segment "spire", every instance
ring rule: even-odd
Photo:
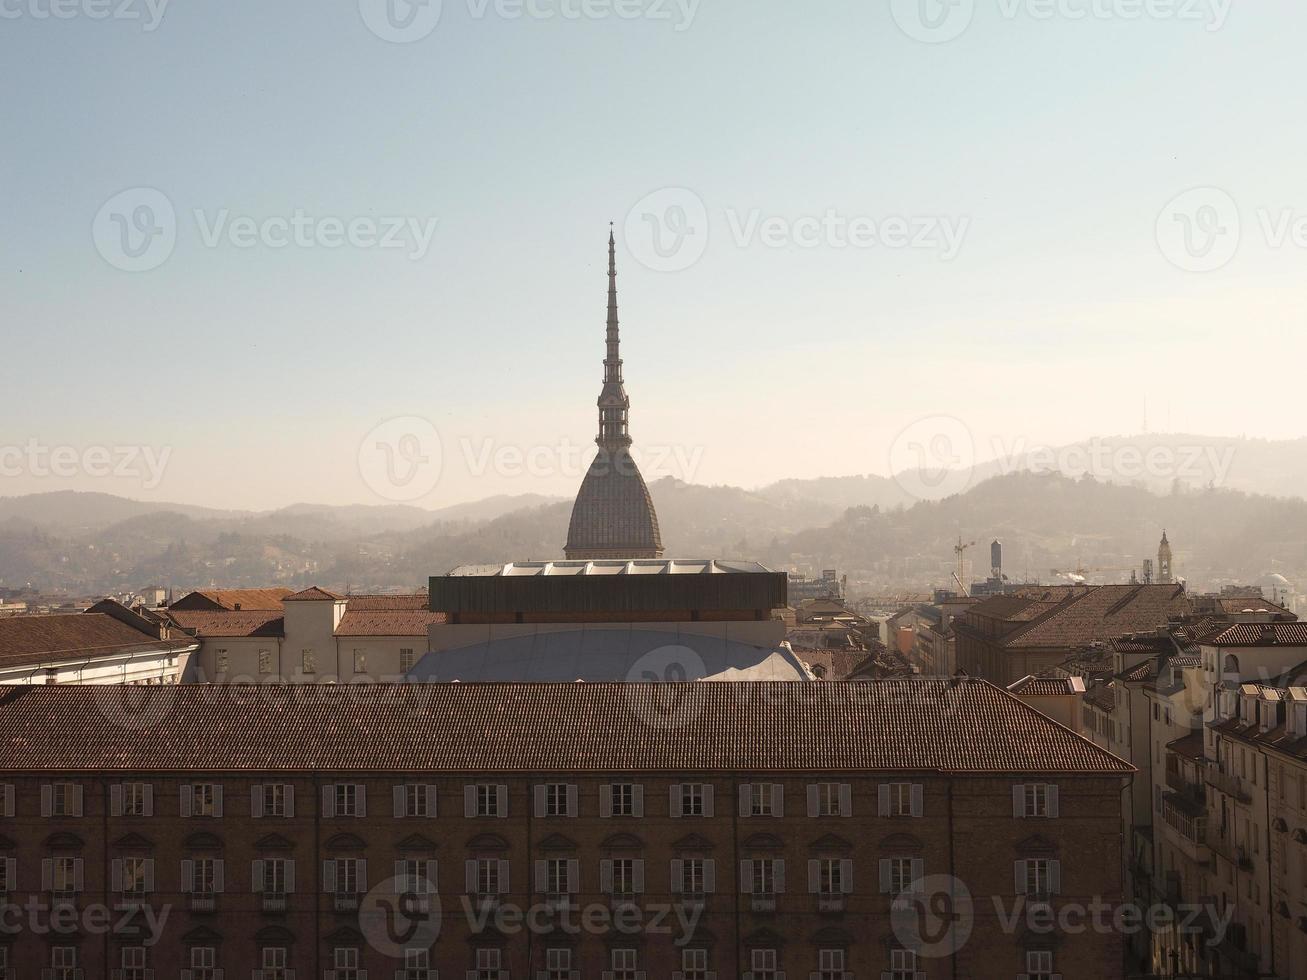
[[[626,448],[631,444],[628,428],[629,399],[624,391],[620,350],[620,335],[617,303],[615,234],[610,221],[608,304],[606,338],[606,356],[604,362],[604,384],[598,401],[599,413],[599,431],[596,441],[602,448],[611,452]]]

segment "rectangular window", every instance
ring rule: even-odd
[[[611,816],[635,816],[635,784],[621,783],[611,785]]]
[[[685,980],[707,980],[708,966],[708,954],[706,949],[698,948],[688,948],[682,950],[682,970]]]
[[[842,869],[842,861],[838,859],[821,859],[818,863],[819,872],[818,885],[818,894],[824,897],[841,896],[845,893]]]
[[[1053,972],[1053,952],[1048,950],[1032,950],[1026,952],[1027,980],[1052,980]]]
[[[355,674],[365,674],[367,670],[366,651],[358,649],[355,649],[353,653],[353,669]]]
[[[288,950],[284,947],[263,947],[261,958],[263,971],[261,980],[288,980]]]
[[[123,816],[148,816],[146,803],[147,795],[147,784],[136,782],[124,784],[122,789],[123,795]]]
[[[1025,817],[1045,817],[1049,815],[1048,794],[1048,786],[1044,784],[1026,784],[1024,788],[1025,802]]]
[[[265,816],[278,817],[288,816],[289,812],[288,806],[289,786],[285,784],[263,784],[263,812]]]
[[[217,649],[215,652],[215,670],[217,675],[221,676],[227,674],[229,670],[229,651],[225,649]]]
[[[271,650],[261,648],[258,652],[258,662],[260,675],[269,675],[273,673],[272,654]]]
[[[480,817],[499,817],[499,801],[498,786],[490,784],[480,784],[475,787],[476,793],[476,815]]]
[[[612,980],[637,980],[637,950],[630,948],[616,948],[611,951]]]
[[[477,859],[476,864],[476,873],[477,895],[496,895],[500,893],[499,861],[495,859]]]
[[[891,949],[890,972],[891,980],[914,980],[917,970],[916,952],[908,949]]]
[[[217,975],[216,971],[217,965],[216,949],[212,947],[192,947],[190,951],[191,980],[216,980]]]
[[[273,896],[284,896],[288,891],[288,859],[265,859],[262,863],[263,874],[262,891]]]
[[[51,980],[73,980],[77,976],[78,962],[78,951],[76,946],[56,946],[51,949],[50,965],[51,969]]]
[[[704,802],[705,796],[703,784],[681,784],[681,816],[705,816],[705,809]]]
[[[361,894],[366,891],[362,877],[362,861],[358,859],[342,859],[335,862],[335,894],[343,896],[353,896]]]
[[[345,816],[352,817],[358,815],[358,786],[354,784],[336,784],[334,788],[335,798],[335,812],[337,816]]]
[[[191,786],[191,815],[196,816],[209,817],[218,815],[217,802],[219,793],[216,784],[202,783]]]
[[[335,971],[334,980],[359,980],[361,975],[359,971],[360,965],[360,950],[356,947],[336,947],[333,952],[333,963]]]
[[[546,950],[546,966],[547,980],[569,980],[571,965],[571,950],[566,948],[551,948]]]
[[[303,649],[301,652],[301,669],[303,674],[310,675],[317,673],[316,658],[312,649]]]
[[[550,817],[557,817],[570,816],[568,797],[568,786],[564,784],[546,784],[544,788],[544,815]]]
[[[400,671],[406,673],[413,669],[416,662],[415,651],[411,648],[400,648]]]
[[[77,891],[77,859],[72,857],[57,857],[52,859],[52,879],[51,884],[53,892],[59,894],[70,894]]]
[[[752,949],[750,956],[750,963],[753,980],[775,980],[777,969],[777,951],[773,949]]]
[[[122,877],[122,894],[129,896],[143,896],[147,890],[147,872],[149,859],[138,857],[128,857],[121,859]]]
[[[545,863],[545,893],[552,895],[563,895],[569,893],[568,859],[548,859]]]
[[[820,949],[818,957],[818,980],[843,980],[845,969],[845,954],[843,949]]]
[[[839,784],[834,783],[823,783],[817,785],[817,816],[841,816]]]
[[[889,815],[897,817],[913,815],[912,802],[912,784],[902,783],[889,784]]]
[[[1030,859],[1025,862],[1026,876],[1026,894],[1035,897],[1046,897],[1051,894],[1051,881],[1049,860],[1045,859]]]
[[[122,980],[145,980],[147,975],[146,962],[146,946],[129,946],[123,948],[121,953],[122,975]]]
[[[51,815],[56,817],[69,816],[75,816],[77,808],[77,785],[70,783],[54,783],[51,788]]]
[[[912,858],[889,858],[890,882],[890,894],[898,895],[908,891],[914,879],[912,872]]]
[[[475,959],[477,980],[498,980],[500,969],[501,956],[499,948],[482,948],[476,950]]]
[[[428,786],[424,784],[408,784],[403,787],[404,797],[404,816],[415,818],[424,818],[435,815],[430,813],[428,805],[429,799]]]
[[[752,861],[751,876],[751,882],[752,894],[756,897],[770,897],[775,895],[777,890],[777,859],[760,859]]]
[[[772,785],[755,783],[749,787],[750,798],[749,803],[749,811],[751,816],[759,816],[764,817],[773,815],[772,796]]]
[[[635,865],[633,859],[613,859],[612,864],[612,894],[620,896],[630,896],[636,893],[635,880]]]
[[[698,896],[705,894],[706,890],[705,861],[699,858],[682,860],[681,866],[682,870],[681,891],[687,895]]]

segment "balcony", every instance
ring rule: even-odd
[[[272,913],[284,913],[287,909],[287,894],[279,892],[262,892],[262,911]]]
[[[198,892],[190,894],[190,910],[195,913],[213,913],[216,909],[217,902],[215,893],[205,893]]]
[[[1211,850],[1243,871],[1253,871],[1253,865],[1250,855],[1245,847],[1235,845],[1232,841],[1222,837],[1218,831],[1209,827],[1208,831],[1207,842]]]
[[[1188,797],[1175,793],[1168,793],[1163,796],[1162,811],[1163,834],[1168,841],[1189,860],[1199,865],[1206,865],[1212,860],[1207,840],[1205,807]]]
[[[1219,764],[1209,760],[1204,764],[1204,779],[1206,784],[1242,803],[1250,803],[1252,799],[1251,788],[1247,782],[1240,777],[1222,771]]]
[[[1205,803],[1205,790],[1203,785],[1191,783],[1178,772],[1167,770],[1165,779],[1167,787],[1178,795],[1199,803]]]

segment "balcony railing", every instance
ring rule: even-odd
[[[1204,767],[1204,778],[1206,783],[1219,791],[1241,802],[1247,803],[1252,801],[1251,787],[1242,778],[1233,774],[1223,772],[1219,763],[1209,760]]]
[[[846,904],[846,900],[844,894],[828,894],[824,893],[818,895],[817,903],[819,912],[841,912],[845,910]]]
[[[215,911],[217,903],[216,896],[213,892],[197,892],[190,895],[190,908],[192,912],[203,913],[211,912]]]
[[[751,910],[757,912],[770,912],[775,911],[776,905],[776,898],[775,894],[767,893],[754,893],[751,897]]]
[[[287,911],[287,894],[279,892],[262,892],[262,908],[264,912],[281,913]]]
[[[343,892],[336,892],[333,896],[333,903],[335,911],[340,912],[354,912],[358,910],[360,903],[360,897],[357,893]]]
[[[1241,869],[1245,871],[1254,870],[1250,855],[1245,847],[1236,845],[1227,838],[1223,838],[1217,829],[1209,827],[1207,841],[1210,849]]]
[[[1166,784],[1169,789],[1182,796],[1200,803],[1205,801],[1205,790],[1203,785],[1189,782],[1184,776],[1177,772],[1169,771],[1166,774]]]

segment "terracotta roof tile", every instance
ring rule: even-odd
[[[284,618],[280,609],[273,611],[178,610],[170,609],[169,616],[177,626],[201,638],[220,637],[278,637],[284,635]]]
[[[1128,764],[983,680],[961,678],[950,680],[809,683],[567,684],[458,684],[110,687],[106,686],[0,687],[0,768],[11,772],[182,771],[505,772],[868,771],[1054,773],[1119,776],[1134,771]]]
[[[262,589],[235,589],[199,590],[191,592],[177,600],[170,608],[175,609],[200,610],[240,610],[244,611],[259,610],[280,610],[282,600],[292,592],[288,588],[264,588]]]
[[[282,601],[323,601],[327,600],[340,601],[346,597],[317,586],[313,586],[301,591],[285,596]]]
[[[160,640],[104,613],[70,613],[8,617],[0,618],[0,665],[15,666],[53,662],[134,649],[172,649],[183,647],[185,643]]]

